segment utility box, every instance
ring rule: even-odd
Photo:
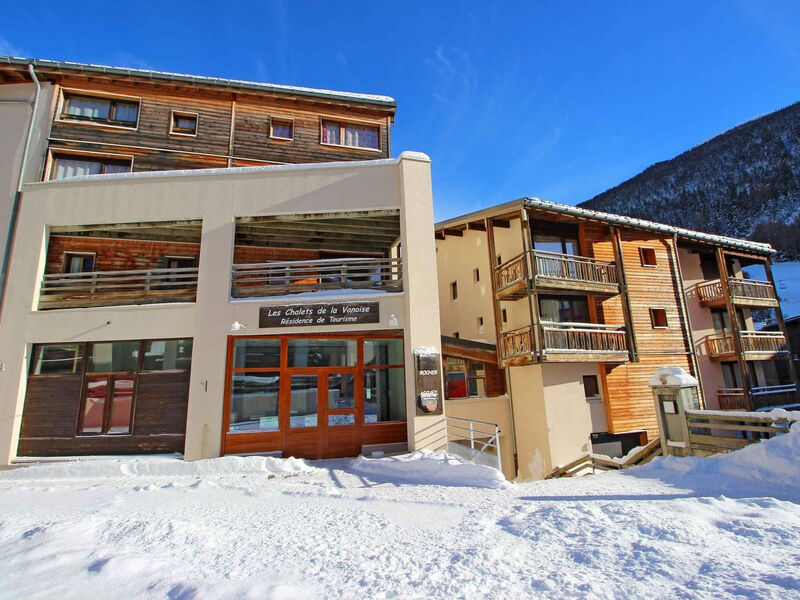
[[[700,410],[700,405],[697,380],[680,367],[660,367],[654,376],[650,379],[649,384],[653,391],[656,412],[663,455],[686,456],[690,454],[689,432],[685,411],[690,410]]]

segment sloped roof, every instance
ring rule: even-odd
[[[0,55],[0,66],[5,65],[26,66],[31,63],[34,67],[66,72],[91,73],[182,83],[263,92],[290,94],[340,101],[349,101],[375,105],[392,109],[396,108],[396,101],[389,96],[330,90],[214,77],[184,74],[133,68],[117,67],[87,63],[5,56]]]

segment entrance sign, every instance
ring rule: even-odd
[[[440,367],[440,353],[438,349],[431,347],[423,347],[414,349],[416,373],[416,388],[417,408],[416,412],[418,416],[427,415],[443,415],[443,405],[441,398],[442,377]]]
[[[346,303],[307,304],[274,305],[261,307],[259,313],[259,328],[273,328],[284,327],[341,325],[370,323],[380,323],[379,302],[348,302]]]

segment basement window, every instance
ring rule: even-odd
[[[650,308],[650,312],[652,328],[657,329],[664,329],[668,328],[668,323],[666,309],[664,308]]]
[[[172,111],[170,134],[175,135],[190,136],[194,137],[197,133],[198,118],[199,118],[197,113],[193,113]]]
[[[640,247],[639,249],[641,264],[646,267],[657,267],[657,262],[656,253],[654,248],[644,247]]]

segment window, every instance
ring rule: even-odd
[[[481,282],[480,281],[480,272],[479,268],[475,268],[473,271],[473,279],[475,283]]]
[[[640,247],[639,250],[641,262],[642,266],[651,267],[656,267],[657,265],[656,253],[654,248],[644,247]]]
[[[591,375],[587,376],[583,376],[583,381],[584,391],[586,399],[592,399],[599,398],[600,394],[598,380],[597,376]]]
[[[541,320],[550,322],[575,323],[587,323],[590,321],[588,303],[585,297],[561,297],[540,295],[539,301]]]
[[[534,234],[534,249],[538,251],[542,251],[561,254],[574,255],[580,255],[577,237],[562,235],[546,235]]]
[[[65,92],[60,118],[66,120],[84,121],[89,123],[106,124],[135,129],[137,125],[139,112],[139,99],[100,97]]]
[[[380,150],[380,142],[379,138],[380,126],[376,125],[360,124],[324,119],[321,120],[321,144],[376,150]]]
[[[274,117],[270,119],[270,138],[282,140],[293,140],[293,126],[294,124],[292,119],[282,118],[276,118]]]
[[[502,264],[502,257],[499,253],[497,256],[496,254],[496,262],[497,266],[503,265]]]
[[[502,321],[503,323],[507,323],[508,322],[507,313],[507,309],[502,309],[501,314],[502,312]]]
[[[450,283],[450,297],[453,301],[457,299],[458,297],[458,293],[457,282],[455,281]]]
[[[131,434],[134,414],[137,384],[140,374],[149,371],[188,371],[191,363],[192,339],[174,339],[170,340],[146,340],[92,343],[56,344],[38,344],[33,347],[30,376],[80,376],[82,380],[79,419],[77,431],[81,435]]]
[[[457,331],[456,330],[453,334],[453,337],[457,339],[461,338],[460,337],[460,333]]]
[[[485,367],[483,363],[454,357],[445,357],[446,383],[446,399],[486,396],[485,373]]]
[[[170,134],[189,136],[196,136],[197,132],[198,118],[199,118],[197,113],[178,112],[173,111],[171,115],[171,119]]]
[[[86,273],[94,271],[96,256],[94,253],[84,253],[64,252],[62,273]]]
[[[128,158],[111,158],[94,156],[54,154],[50,176],[51,180],[92,175],[127,172],[132,171],[132,160]]]
[[[364,372],[364,424],[391,421],[406,421],[406,411],[403,342],[401,338],[385,339],[364,339],[363,344],[363,358],[365,367]]]
[[[478,317],[477,322],[478,320],[478,328],[481,333],[484,329],[484,321],[483,317]]]
[[[665,308],[650,308],[651,323],[653,328],[668,328],[667,314]]]

